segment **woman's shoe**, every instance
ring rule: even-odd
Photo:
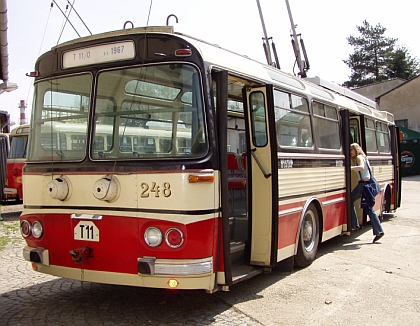
[[[352,230],[353,231],[361,230],[362,228],[362,226],[357,226],[359,227],[353,227]]]
[[[382,233],[375,235],[375,236],[373,240],[373,244],[374,243],[380,239],[384,236],[384,233]]]

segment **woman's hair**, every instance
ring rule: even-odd
[[[365,157],[366,157],[366,155],[358,143],[353,143],[350,145],[350,149],[351,148],[355,149],[357,155],[361,155]]]

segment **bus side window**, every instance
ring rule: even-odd
[[[314,130],[316,130],[316,143],[319,148],[328,149],[340,149],[341,145],[340,138],[340,133],[338,121],[338,115],[335,107],[330,106],[322,103],[317,102],[313,102],[313,107],[314,119],[313,117]]]
[[[280,146],[303,147],[312,147],[313,144],[312,139],[312,131],[310,121],[309,105],[307,99],[297,95],[287,93],[279,90],[274,90],[274,97],[277,141]]]
[[[366,150],[368,152],[377,152],[378,150],[377,142],[376,137],[376,133],[374,120],[372,119],[365,118],[365,130]]]
[[[304,147],[312,147],[312,138],[311,138],[309,133],[307,129],[302,129],[301,132],[301,140],[299,146]]]
[[[194,138],[193,142],[191,146],[191,154],[196,155],[204,154],[207,148],[207,145],[205,139],[204,128],[202,124],[197,132]]]
[[[351,143],[359,143],[360,145],[359,133],[360,135],[359,128],[359,120],[354,118],[351,118],[350,121],[350,137]]]
[[[95,136],[94,141],[94,150],[97,151],[103,151],[104,149],[104,137],[102,136]]]
[[[149,137],[145,139],[144,149],[145,153],[156,153],[156,143],[154,138],[150,137]],[[160,144],[162,140],[159,140]]]
[[[388,128],[386,124],[380,122],[376,122],[376,131],[378,144],[378,148],[380,153],[390,153],[390,146],[389,133]]]
[[[250,102],[252,109],[251,119],[251,123],[252,127],[251,128],[253,145],[257,147],[262,147],[266,145],[268,140],[266,125],[265,99],[264,93],[260,92],[261,91],[257,91],[250,94]]]

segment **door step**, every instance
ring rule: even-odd
[[[245,257],[244,253],[245,249],[245,243],[241,242],[231,242],[230,245],[231,261],[232,265],[240,264],[245,262]]]
[[[233,266],[232,269],[232,284],[234,284],[244,280],[252,278],[252,277],[261,273],[265,271],[263,267],[259,267],[246,265],[240,265],[238,266]]]

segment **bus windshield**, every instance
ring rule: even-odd
[[[176,63],[152,65],[126,69],[121,69],[102,72],[98,78],[97,94],[95,106],[93,142],[91,155],[93,159],[111,159],[122,158],[127,159],[162,157],[176,157],[190,155],[203,155],[207,149],[206,139],[204,131],[202,96],[198,71],[191,65]]]
[[[28,136],[22,136],[18,137],[14,136],[16,137],[11,138],[11,143],[10,147],[9,158],[15,159],[16,158],[26,158],[27,145],[28,141]]]
[[[96,82],[91,73],[52,79],[35,84],[35,104],[32,118],[31,141],[27,161],[81,161],[87,156],[94,160],[102,160],[156,158],[187,156],[199,156],[205,154],[208,148],[204,122],[202,89],[198,70],[192,65],[180,63],[173,63],[130,68],[121,68],[99,72]],[[87,137],[91,102],[94,107],[92,137]],[[96,85],[93,102],[91,93],[92,85]]]
[[[81,75],[62,78],[54,78],[35,84],[35,103],[32,114],[31,127],[31,138],[30,147],[28,153],[28,161],[43,161],[52,159],[61,161],[76,160],[82,160],[85,156],[85,151],[87,135],[88,116],[90,103],[90,94],[92,79],[90,73]]]

